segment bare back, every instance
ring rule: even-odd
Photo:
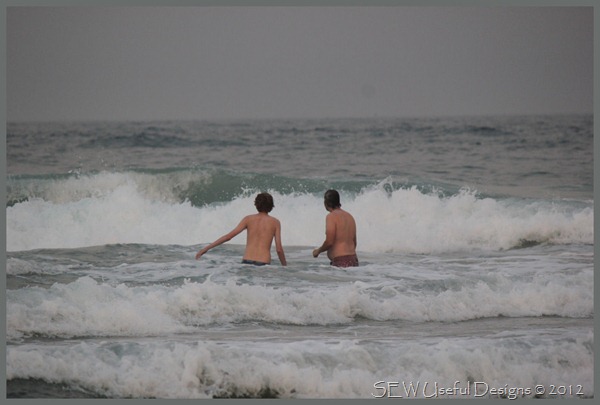
[[[269,216],[268,212],[272,209],[273,205],[272,197],[267,193],[260,193],[255,200],[255,206],[260,213],[244,217],[234,229],[198,251],[194,257],[198,260],[211,249],[224,243],[227,242],[245,230],[247,231],[246,249],[243,257],[244,261],[257,262],[253,264],[270,264],[271,260],[270,250],[273,239],[275,240],[277,256],[284,267],[287,263],[281,240],[281,226],[279,220]]]
[[[332,210],[327,216],[326,221],[326,234],[328,241],[331,237],[333,243],[326,253],[331,260],[336,257],[356,254],[356,224],[352,215],[340,208]]]
[[[243,258],[247,260],[251,260],[266,263],[271,263],[271,258],[270,249],[274,238],[278,237],[280,230],[280,224],[277,219],[264,213],[257,213],[259,214],[250,215],[245,218],[247,233],[246,249]]]

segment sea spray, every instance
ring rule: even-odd
[[[342,206],[355,216],[358,230],[358,250],[369,252],[429,253],[481,249],[497,250],[517,247],[524,243],[593,243],[593,212],[592,203],[491,197],[480,197],[477,192],[464,189],[452,194],[421,190],[418,186],[402,187],[386,181],[351,191],[342,190]],[[152,182],[147,175],[125,174],[104,173],[94,177],[93,188],[82,190],[76,198],[72,187],[56,181],[41,195],[7,207],[7,251],[14,251],[44,248],[60,248],[122,243],[197,245],[210,242],[234,228],[243,216],[254,213],[253,198],[258,188],[236,190],[237,195],[228,201],[195,206],[188,200],[179,201],[171,194],[155,193],[166,188],[163,179],[155,180],[156,187],[149,186]],[[282,222],[282,237],[285,245],[310,246],[318,244],[323,237],[325,212],[321,193],[294,192],[284,193],[276,189],[268,189],[275,197],[275,208],[271,213]],[[245,244],[245,233],[231,243]]]

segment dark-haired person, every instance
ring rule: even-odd
[[[359,265],[358,259],[356,253],[357,240],[356,235],[356,224],[354,219],[351,214],[343,210],[341,206],[339,193],[335,190],[328,190],[324,196],[324,202],[325,208],[329,213],[326,217],[326,236],[325,240],[321,246],[313,250],[313,257],[318,257],[320,253],[326,251],[331,265],[339,267],[351,267]]]
[[[246,247],[242,262],[246,264],[263,265],[270,264],[271,260],[271,255],[270,250],[273,239],[275,239],[276,251],[280,261],[283,266],[287,265],[286,259],[281,241],[281,228],[279,219],[268,215],[274,206],[273,197],[268,193],[261,193],[256,196],[254,203],[258,213],[244,217],[238,225],[233,230],[202,249],[195,256],[197,260],[209,250],[230,240],[244,230],[247,230],[247,238]]]

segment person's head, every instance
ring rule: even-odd
[[[341,206],[339,193],[335,190],[329,190],[325,192],[324,197],[324,202],[325,206],[327,209],[331,209],[340,208]]]
[[[268,213],[272,210],[274,206],[274,202],[273,198],[269,193],[263,192],[257,195],[254,202],[257,211],[262,212]]]

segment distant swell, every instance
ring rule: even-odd
[[[200,207],[207,204],[226,202],[242,194],[253,193],[259,190],[270,190],[285,194],[294,193],[321,193],[330,186],[356,192],[370,183],[365,181],[338,182],[334,183],[318,179],[297,179],[273,174],[239,173],[223,170],[192,168],[172,168],[170,169],[152,169],[118,172],[76,173],[29,176],[31,175],[9,176],[7,188],[7,206],[13,206],[18,203],[37,199],[57,203],[75,202],[90,197],[100,198],[112,193],[116,189],[122,186],[130,186],[145,199],[177,203],[189,202],[192,206]]]

